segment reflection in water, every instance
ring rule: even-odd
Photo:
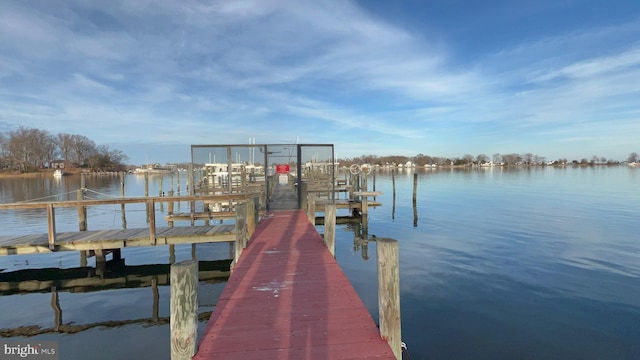
[[[51,268],[43,269],[29,269],[10,272],[0,273],[0,296],[18,296],[30,293],[51,293],[51,306],[54,318],[52,327],[44,327],[37,325],[25,325],[0,329],[0,337],[29,337],[52,333],[72,334],[98,327],[107,328],[118,327],[130,324],[140,324],[148,326],[169,324],[169,316],[161,317],[159,313],[160,294],[157,287],[169,285],[171,264],[159,264],[128,266],[123,259],[108,262],[104,271],[99,271],[95,268],[85,267],[62,269]],[[86,324],[75,324],[71,322],[63,323],[63,313],[59,293],[63,292],[76,293],[99,292],[105,290],[152,287],[151,317],[122,320],[111,320],[99,321]],[[208,284],[224,283],[228,280],[231,260],[219,260],[217,261],[199,261],[199,282]],[[207,311],[199,314],[199,320],[204,321],[209,318],[211,311]],[[72,301],[69,306],[74,306]]]

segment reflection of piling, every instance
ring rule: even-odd
[[[187,260],[171,265],[170,276],[171,291],[170,302],[170,328],[171,360],[191,359],[196,352],[197,336],[197,316],[198,302],[197,298],[198,278],[198,262],[193,260]]]
[[[58,292],[56,286],[52,286],[51,289],[51,294],[52,296],[51,301],[51,305],[54,312],[54,324],[53,328],[55,332],[59,331],[62,324],[62,310],[59,303],[59,299]]]
[[[158,277],[159,276],[155,275],[152,277],[151,284],[153,295],[152,320],[156,323],[160,322],[159,321],[159,298],[158,281]]]
[[[397,359],[402,359],[401,336],[400,299],[399,276],[399,257],[398,244],[397,240],[385,238],[379,238],[376,243],[378,266],[378,293],[380,336],[388,342]]]

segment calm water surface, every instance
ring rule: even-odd
[[[640,359],[640,237],[637,230],[640,211],[640,170],[626,167],[597,167],[593,168],[556,168],[418,171],[418,194],[415,209],[412,200],[413,172],[395,172],[396,197],[393,201],[391,172],[381,171],[376,174],[376,189],[385,193],[376,199],[384,205],[370,211],[367,239],[390,237],[400,240],[403,337],[411,359]],[[152,322],[153,292],[149,286],[88,292],[59,292],[63,324],[100,324],[77,333],[62,335],[51,332],[34,337],[39,340],[59,340],[63,359],[105,358],[169,359],[169,325]],[[336,257],[373,315],[377,317],[375,241],[361,242],[362,230],[359,226],[342,226],[337,232]],[[50,291],[0,296],[0,331],[29,326],[52,328],[54,320]],[[53,178],[1,180],[0,201],[8,202],[59,194],[74,199],[80,180],[67,176],[57,183]],[[80,266],[78,253],[57,253],[44,255],[0,257],[0,275],[31,268],[72,268]],[[43,213],[0,213],[1,234],[23,233],[25,225],[35,232],[46,232],[46,224],[41,224]],[[168,248],[124,249],[123,256],[127,265],[168,264]],[[120,227],[119,208],[104,207],[89,214],[89,229]],[[120,194],[118,177],[88,178],[87,185],[97,197]],[[211,311],[225,283],[200,283],[201,312]],[[198,260],[218,260],[230,257],[227,244],[204,244],[196,246]],[[75,208],[66,212],[57,212],[58,231],[77,229]],[[144,195],[143,179],[129,175],[126,182],[126,196]],[[169,317],[169,287],[159,286],[159,317]],[[129,228],[145,226],[143,208],[126,214]],[[176,247],[176,260],[191,258],[191,245]],[[160,184],[158,179],[152,180],[150,194],[158,194]],[[157,224],[163,224],[164,210],[159,210]],[[165,192],[169,187],[169,178],[164,179]],[[119,321],[118,326],[108,326],[111,320]]]

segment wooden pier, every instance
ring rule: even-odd
[[[0,235],[0,255],[10,255],[44,253],[59,251],[92,251],[99,256],[103,256],[104,251],[118,250],[125,247],[142,246],[169,245],[184,243],[219,242],[234,242],[236,237],[235,225],[231,224],[174,227],[172,218],[167,227],[157,227],[155,220],[155,212],[156,204],[163,202],[169,203],[169,208],[173,208],[174,202],[221,201],[226,201],[230,197],[226,196],[199,195],[199,196],[167,197],[117,198],[113,199],[26,203],[0,204],[0,210],[41,209],[46,211],[46,220],[48,224],[48,233],[43,233],[16,235]],[[124,219],[124,204],[137,204],[146,204],[148,220],[148,228],[135,228],[99,230],[84,230],[73,232],[60,232],[56,231],[55,209],[65,207],[78,207],[79,222],[86,227],[86,208],[92,206],[106,205],[121,205]],[[243,195],[234,195],[236,201],[253,201],[251,193]],[[192,211],[190,220],[197,219],[196,213]]]
[[[242,255],[236,265],[201,338],[195,359],[357,359],[366,358],[397,359],[391,347],[383,338],[373,319],[305,213],[300,210],[276,211],[260,222]]]

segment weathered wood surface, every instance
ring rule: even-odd
[[[399,256],[398,241],[393,239],[384,238],[380,238],[376,240],[377,258],[378,292],[380,333],[383,338],[387,340],[395,355],[398,360],[402,360],[401,335],[400,301],[399,278]]]
[[[49,248],[49,239],[48,234],[34,234],[18,236],[0,236],[0,255],[26,254],[41,253],[56,251],[74,251],[81,250],[114,249],[137,246],[150,246],[150,228],[133,228],[135,229],[99,230],[75,232],[65,232],[57,233],[53,250]],[[156,245],[187,243],[216,242],[228,242],[235,241],[235,225],[228,225],[201,226],[191,227],[157,227],[155,231]]]
[[[171,347],[171,360],[190,360],[196,351],[197,338],[198,282],[198,262],[194,260],[188,260],[171,265],[170,278],[171,284],[170,307],[171,316],[170,321]]]
[[[368,358],[391,359],[395,358],[388,344],[382,338],[368,310],[364,305],[303,210],[274,212],[273,216],[263,219],[260,223],[228,281],[201,339],[195,359],[345,359]]]

